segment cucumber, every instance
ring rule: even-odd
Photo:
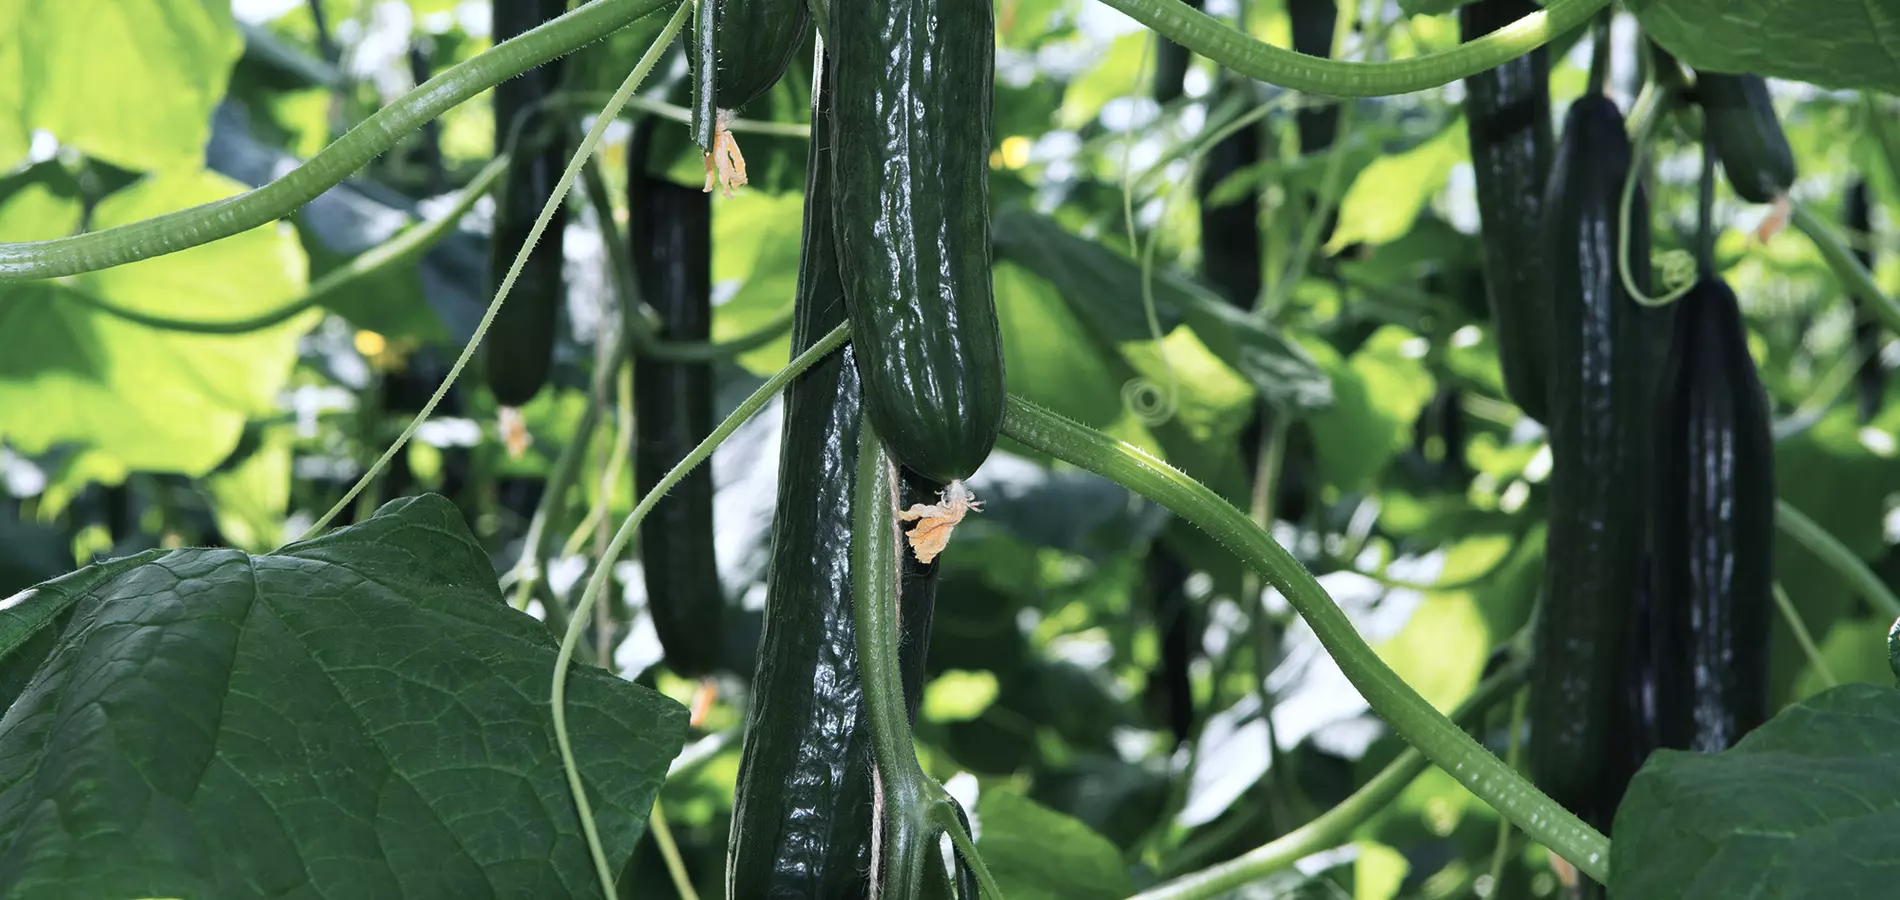
[[[829,50],[836,63],[837,106],[831,126],[839,265],[867,412],[894,460],[930,482],[945,483],[970,476],[991,452],[1001,423],[1004,397],[1004,364],[992,291],[988,187],[995,33],[992,4],[938,0],[841,0],[832,6]]]
[[[1167,104],[1183,96],[1185,74],[1191,62],[1192,53],[1184,47],[1164,37],[1156,35],[1156,66],[1153,85],[1153,95],[1158,104]],[[1204,0],[1183,0],[1189,7],[1197,11],[1204,10]]]
[[[1644,500],[1654,377],[1667,335],[1665,311],[1639,306],[1624,289],[1615,267],[1621,192],[1631,160],[1631,147],[1617,106],[1601,95],[1586,95],[1572,106],[1552,164],[1544,205],[1547,272],[1553,322],[1547,422],[1554,465],[1549,479],[1546,589],[1536,637],[1537,666],[1530,684],[1531,735],[1528,754],[1533,778],[1547,793],[1585,820],[1607,829],[1615,807],[1606,743],[1608,727],[1622,684],[1619,668],[1634,595],[1646,515]],[[1630,216],[1632,280],[1646,291],[1650,280],[1647,203],[1639,189]]]
[[[1784,196],[1794,183],[1797,172],[1793,154],[1773,108],[1766,82],[1761,76],[1708,73],[1696,71],[1695,96],[1704,113],[1705,136],[1723,167],[1727,179],[1737,195],[1752,203],[1772,203]]]
[[[1850,292],[1855,318],[1853,329],[1855,346],[1862,359],[1856,374],[1859,419],[1864,424],[1870,422],[1879,412],[1884,403],[1886,388],[1886,371],[1880,356],[1880,325],[1877,318],[1858,295]],[[1873,239],[1869,188],[1864,178],[1857,178],[1851,183],[1844,205],[1845,224],[1850,236]],[[1874,272],[1876,261],[1871,247],[1857,246],[1853,252],[1864,270]]]
[[[1541,278],[1544,271],[1541,231],[1543,196],[1553,145],[1548,84],[1550,63],[1543,47],[1466,79],[1465,114],[1480,216],[1486,293],[1507,395],[1531,418],[1545,422],[1547,385],[1545,369],[1550,351],[1550,310]],[[1473,40],[1539,10],[1531,0],[1480,0],[1459,9],[1463,40]]]
[[[714,489],[710,467],[701,465],[654,505],[639,538],[647,602],[668,668],[684,677],[711,675],[721,661],[725,601],[718,576],[713,515]],[[655,120],[649,116],[638,123],[628,146],[629,244],[641,296],[658,317],[660,338],[676,341],[707,341],[711,331],[711,195],[647,173]],[[709,362],[665,362],[638,354],[634,367],[635,459],[635,496],[643,496],[710,433],[715,425],[713,370]]]
[[[780,467],[764,625],[751,692],[728,851],[725,896],[821,899],[863,897],[869,889],[872,796],[870,738],[859,684],[850,564],[852,506],[863,391],[850,345],[794,380],[785,393]],[[802,351],[845,319],[831,221],[830,147],[814,140],[808,167],[804,241],[795,308],[793,353]],[[920,698],[935,590],[936,566],[921,566],[905,553],[900,654],[908,706],[913,717]],[[829,123],[832,93],[827,80],[813,118],[816,134]],[[908,486],[904,503],[924,499]]]
[[[1255,126],[1241,129],[1208,150],[1197,178],[1196,193],[1199,210],[1202,269],[1206,279],[1234,306],[1251,312],[1263,286],[1263,259],[1259,220],[1259,191],[1252,189],[1224,205],[1210,206],[1209,197],[1219,185],[1235,173],[1254,167],[1261,161],[1260,129]],[[1253,82],[1224,72],[1218,92],[1249,93]]]
[[[809,9],[803,0],[710,0],[713,13],[713,54],[716,61],[715,89],[717,110],[737,110],[766,93],[778,82],[812,29]],[[688,54],[700,65],[700,54]]]
[[[1769,715],[1769,640],[1774,606],[1772,596],[1776,498],[1773,445],[1768,402],[1748,348],[1747,333],[1734,292],[1720,279],[1704,279],[1675,304],[1675,335],[1658,384],[1652,518],[1654,573],[1649,634],[1656,675],[1656,707],[1661,747],[1709,752],[1724,751]]]
[[[495,146],[498,153],[505,149],[511,131],[517,137],[497,203],[490,247],[490,292],[498,288],[568,162],[570,137],[557,110],[536,107],[536,103],[560,87],[563,62],[557,59],[495,86],[494,99]],[[564,206],[557,208],[495,318],[483,344],[485,379],[500,405],[519,407],[531,400],[548,381],[565,293],[563,234],[567,218]],[[513,38],[567,12],[565,0],[496,0],[493,7],[493,31],[496,42]]]
[[[1322,58],[1330,58],[1338,16],[1336,0],[1287,0],[1287,10],[1291,31],[1292,47],[1296,52]],[[1304,105],[1295,113],[1301,154],[1308,155],[1327,149],[1334,143],[1338,130],[1339,106],[1336,102],[1314,105]],[[1332,229],[1330,223],[1320,238],[1328,238]]]

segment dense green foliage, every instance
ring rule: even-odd
[[[0,534],[0,896],[594,896],[606,879],[625,897],[894,896],[1118,898],[1555,896],[1594,877],[1623,897],[1881,896],[1894,863],[1889,627],[1900,614],[1900,408],[1888,378],[1900,295],[1900,12],[1862,1],[1625,0],[1599,29],[1605,2],[1047,0],[709,3],[495,0],[169,0],[116,4],[0,0]],[[932,564],[886,533],[956,477],[980,499]],[[743,149],[750,185],[706,192],[715,117]],[[762,416],[714,426],[798,353],[819,346]],[[607,136],[583,173],[568,160],[588,126]],[[613,124],[593,120],[616,85],[635,94]],[[425,407],[414,438],[374,465]]]

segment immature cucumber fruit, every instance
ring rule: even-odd
[[[1871,421],[1879,412],[1884,403],[1886,388],[1886,370],[1880,357],[1881,329],[1878,321],[1858,295],[1850,293],[1855,313],[1854,331],[1854,345],[1862,358],[1856,377],[1859,418],[1864,423]],[[1865,178],[1856,178],[1850,186],[1844,205],[1844,219],[1849,235],[1860,240],[1873,240],[1870,197]],[[1863,268],[1870,272],[1875,271],[1876,260],[1871,245],[1856,245],[1853,252]]]
[[[1549,63],[1546,49],[1542,48],[1466,79],[1465,113],[1480,216],[1486,291],[1507,394],[1529,417],[1545,421],[1551,322],[1547,294],[1541,280],[1545,273],[1541,225],[1545,183],[1553,147],[1548,84]],[[1464,39],[1468,41],[1515,22],[1539,8],[1529,0],[1480,0],[1459,9]]]
[[[710,675],[721,661],[725,601],[718,576],[713,515],[714,488],[710,466],[698,467],[653,506],[639,536],[647,601],[668,667],[682,676]],[[711,331],[711,196],[649,174],[649,151],[657,121],[649,116],[638,123],[628,149],[630,250],[642,299],[659,317],[659,337],[675,341],[706,341]],[[637,354],[634,368],[635,456],[635,496],[643,496],[713,430],[714,424],[714,380],[710,362],[666,362]]]
[[[797,377],[786,390],[779,479],[764,625],[752,686],[729,844],[726,897],[823,899],[863,897],[868,891],[872,803],[871,752],[856,655],[850,552],[862,388],[850,345]],[[845,319],[833,240],[829,145],[814,140],[808,169],[804,236],[793,333],[794,353],[806,348]],[[900,648],[907,702],[913,716],[920,697],[937,568],[919,566],[905,553]],[[813,119],[815,133],[822,135],[830,118],[828,78]]]
[[[1771,203],[1785,195],[1796,179],[1796,162],[1776,115],[1765,79],[1759,76],[1697,72],[1695,87],[1697,101],[1704,111],[1705,137],[1720,160],[1729,183],[1738,195],[1752,203]]]
[[[1658,386],[1652,515],[1654,568],[1649,637],[1655,662],[1657,719],[1661,747],[1712,752],[1726,749],[1769,716],[1769,629],[1771,624],[1776,492],[1769,406],[1748,347],[1746,329],[1733,291],[1720,279],[1705,279],[1675,305],[1675,335]]]
[[[1554,465],[1550,476],[1546,589],[1536,640],[1538,664],[1532,676],[1530,760],[1533,777],[1551,796],[1588,821],[1607,828],[1614,808],[1606,746],[1609,721],[1622,686],[1620,668],[1643,541],[1653,383],[1668,328],[1663,312],[1638,305],[1625,290],[1616,270],[1620,197],[1632,152],[1620,112],[1608,98],[1589,94],[1572,105],[1553,163],[1544,205],[1546,265],[1553,319],[1547,421]],[[1630,218],[1632,279],[1646,291],[1650,282],[1647,204],[1638,191]]]
[[[569,136],[557,111],[536,105],[559,88],[563,61],[556,59],[495,87],[494,112],[497,153],[505,149],[511,132],[515,135],[514,150],[497,200],[490,254],[490,291],[499,287],[569,160]],[[495,318],[484,341],[484,366],[488,385],[502,406],[526,405],[548,380],[565,289],[563,274],[565,206],[557,208]],[[567,12],[565,0],[494,0],[492,25],[496,42],[515,37]]]
[[[840,0],[831,7],[830,56],[836,61],[837,113],[831,124],[839,266],[867,408],[876,430],[897,462],[928,480],[945,483],[970,476],[990,453],[1000,426],[1005,392],[1003,359],[992,293],[988,185],[995,30],[991,4],[962,0]]]

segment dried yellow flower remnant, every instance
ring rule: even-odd
[[[971,511],[982,512],[982,505],[961,481],[952,482],[939,496],[939,503],[930,505],[918,504],[897,513],[900,520],[919,522],[906,535],[916,557],[921,563],[930,564],[947,544],[955,526]]]
[[[532,443],[532,439],[526,426],[525,421],[518,409],[513,407],[503,407],[499,410],[498,421],[498,428],[510,460],[519,461]]]
[[[724,195],[730,199],[734,187],[748,184],[745,162],[735,138],[727,127],[733,113],[729,110],[718,110],[715,119],[712,148],[705,154],[704,163],[706,173],[705,192],[711,192],[717,183]]]

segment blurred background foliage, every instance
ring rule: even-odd
[[[1551,462],[1541,430],[1505,400],[1484,305],[1460,87],[1357,102],[1333,146],[1302,154],[1294,119],[1320,101],[1229,79],[1195,58],[1177,100],[1154,101],[1155,38],[1088,0],[999,0],[995,121],[996,291],[1012,390],[1157,453],[1247,507],[1245,443],[1265,402],[1290,422],[1275,535],[1315,571],[1391,666],[1443,710],[1477,684],[1487,653],[1525,624],[1541,579],[1543,483]],[[972,482],[987,505],[944,558],[919,754],[975,811],[984,851],[1015,897],[1109,897],[1257,846],[1340,800],[1400,749],[1300,623],[1209,540],[1114,484],[1005,449]],[[0,286],[0,597],[103,557],[159,546],[228,545],[261,552],[295,536],[350,485],[437,386],[486,305],[487,198],[424,256],[348,286],[275,326],[230,337],[154,330],[109,309],[217,323],[281,308],[354,256],[444,212],[489,157],[494,126],[487,97],[462,105],[284,223],[179,254],[54,283]],[[44,238],[124,222],[231,194],[275,177],[420,80],[489,47],[488,8],[473,0],[180,0],[102,5],[0,0],[0,56],[23,74],[0,93],[0,241]],[[1848,380],[1854,316],[1813,246],[1792,232],[1761,244],[1749,235],[1766,210],[1718,196],[1719,261],[1741,298],[1777,417],[1780,492],[1892,580],[1900,577],[1899,407],[1889,393],[1857,399]],[[359,518],[390,497],[435,490],[457,502],[503,574],[512,571],[548,471],[594,397],[594,366],[611,300],[597,207],[577,195],[566,237],[569,294],[553,384],[522,411],[529,445],[511,453],[480,379],[466,378],[355,508]],[[1361,898],[1499,895],[1490,870],[1498,819],[1436,770],[1357,832],[1356,842],[1262,888]],[[754,185],[714,204],[715,339],[749,332],[786,312],[797,276],[805,140],[742,134]],[[1900,289],[1894,218],[1900,191],[1859,96],[1776,81],[1774,94],[1803,173],[1794,195],[1836,221],[1851,181],[1871,187],[1877,280]],[[1264,103],[1261,162],[1228,174],[1207,202],[1260,196],[1265,321],[1237,321],[1207,303],[1194,176],[1210,129]],[[762,604],[780,420],[774,408],[715,456],[721,581],[746,610],[729,641],[749,659]],[[661,799],[702,893],[718,896],[738,750],[744,679],[726,678],[699,765],[671,779]],[[1885,682],[1884,624],[1831,569],[1783,538],[1778,573],[1838,677]],[[1370,2],[1340,46],[1355,59],[1407,56],[1456,44],[1455,21]],[[665,672],[631,561],[603,642],[619,669],[685,701],[696,687]],[[1698,152],[1682,134],[1665,135],[1653,182],[1659,250],[1692,230]],[[653,38],[657,16],[585,49],[570,68],[577,123]],[[604,493],[610,522],[632,507],[631,477],[602,481],[614,428],[596,430],[564,517],[574,523]],[[718,365],[722,414],[788,358],[784,338]],[[746,118],[808,122],[809,52]],[[1773,683],[1781,703],[1821,689],[1784,625],[1777,625]],[[535,603],[570,602],[592,559],[584,532],[553,563]],[[1513,847],[1502,876],[1534,896],[1556,889],[1542,850]],[[1588,50],[1565,42],[1551,82],[1557,116],[1583,90]],[[1309,261],[1295,259],[1314,201],[1338,202],[1337,227]],[[1284,46],[1291,30],[1281,1],[1253,0],[1244,29]],[[701,178],[682,126],[664,128],[668,174],[689,185]],[[1137,379],[1176,393],[1166,420],[1131,412],[1125,393]],[[669,892],[650,838],[632,862],[639,897]],[[1638,84],[1625,20],[1610,81],[1626,109]],[[613,204],[623,204],[625,123],[602,151]],[[1166,609],[1185,609],[1192,656],[1167,660]],[[1140,284],[1148,257],[1163,341],[1148,334]],[[1187,666],[1187,708],[1158,675],[1166,664]],[[1482,733],[1501,755],[1511,730],[1500,712]],[[1156,547],[1178,562],[1171,578],[1148,564]],[[1234,0],[1207,0],[1211,15],[1239,16]]]

